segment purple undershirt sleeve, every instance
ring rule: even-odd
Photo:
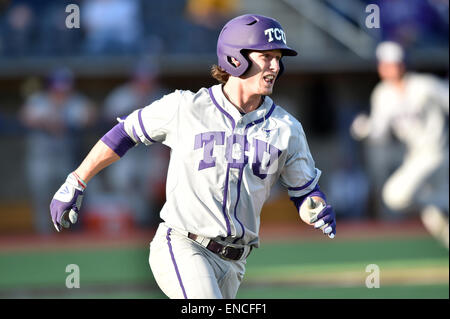
[[[298,212],[299,210],[299,209],[304,200],[308,197],[313,196],[317,196],[322,198],[326,203],[326,197],[324,193],[320,191],[318,184],[317,184],[313,190],[312,190],[308,193],[302,196],[298,197],[290,197],[291,201],[293,201],[293,202],[297,209]]]
[[[130,149],[136,145],[133,140],[129,137],[124,128],[124,123],[122,122],[116,125],[101,138],[101,142],[102,141],[109,147],[120,157],[121,157]]]

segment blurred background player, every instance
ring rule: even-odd
[[[169,155],[169,149],[159,144],[151,148],[150,152],[143,148],[134,148],[128,152],[127,161],[119,161],[104,173],[106,179],[100,192],[104,191],[103,196],[96,195],[91,198],[106,199],[95,205],[97,210],[101,207],[106,207],[102,202],[113,204],[116,208],[120,206],[123,211],[131,212],[134,222],[142,227],[156,225],[157,213],[162,206],[164,199],[165,185],[164,181]],[[168,92],[159,81],[159,71],[154,64],[141,62],[136,65],[131,72],[129,81],[112,90],[105,99],[102,115],[103,124],[108,128],[117,123],[117,118],[128,115],[139,106],[150,104]]]
[[[420,74],[406,71],[404,52],[401,46],[394,42],[387,41],[379,44],[376,50],[376,55],[378,62],[378,73],[381,79],[372,93],[370,117],[363,114],[357,116],[351,126],[351,134],[357,139],[369,138],[369,164],[377,186],[383,181],[382,189],[378,188],[383,201],[387,208],[395,212],[401,212],[419,209],[424,226],[448,248],[448,211],[449,207],[448,196],[448,130],[449,94],[448,84],[436,77],[428,74]],[[396,157],[399,153],[395,140],[406,146],[400,166],[390,175],[391,171],[395,166]]]
[[[72,73],[69,69],[63,68],[53,71],[49,76],[46,90],[35,92],[28,97],[21,111],[20,118],[23,125],[28,128],[27,134],[25,162],[29,188],[33,204],[34,216],[34,226],[36,231],[42,234],[50,233],[52,225],[47,221],[49,193],[58,184],[61,173],[74,168],[77,162],[77,156],[81,131],[94,123],[94,110],[89,100],[74,90],[74,78]]]

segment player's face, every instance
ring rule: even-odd
[[[275,81],[280,69],[280,61],[282,54],[280,50],[269,50],[267,51],[253,51],[249,53],[249,59],[253,62],[249,70],[243,78],[245,81],[245,89],[252,94],[265,95],[271,95]]]
[[[378,65],[378,72],[381,79],[385,81],[397,81],[401,79],[403,75],[404,71],[404,65],[401,63],[384,62],[380,62]]]

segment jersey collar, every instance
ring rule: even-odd
[[[246,123],[254,122],[265,117],[268,117],[273,110],[273,102],[271,98],[265,95],[263,102],[257,109],[242,116],[238,109],[229,101],[223,93],[222,88],[222,84],[218,84],[211,87],[211,91],[213,95],[213,98],[218,105],[215,106],[218,107],[228,114],[228,116],[233,118],[234,122],[237,123],[241,119]]]

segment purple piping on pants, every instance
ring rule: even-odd
[[[187,299],[188,299],[185,291],[184,286],[182,282],[178,268],[175,260],[172,248],[170,236],[171,228],[169,228],[167,232],[167,234],[166,238],[168,242],[169,249],[172,261],[176,272],[179,283],[183,293],[184,298]]]
[[[142,118],[141,114],[142,110],[141,108],[138,113],[138,118],[141,129],[144,134],[144,135],[147,139],[148,140],[153,143],[155,143],[157,142],[152,139],[151,139],[147,133],[143,124]]]

